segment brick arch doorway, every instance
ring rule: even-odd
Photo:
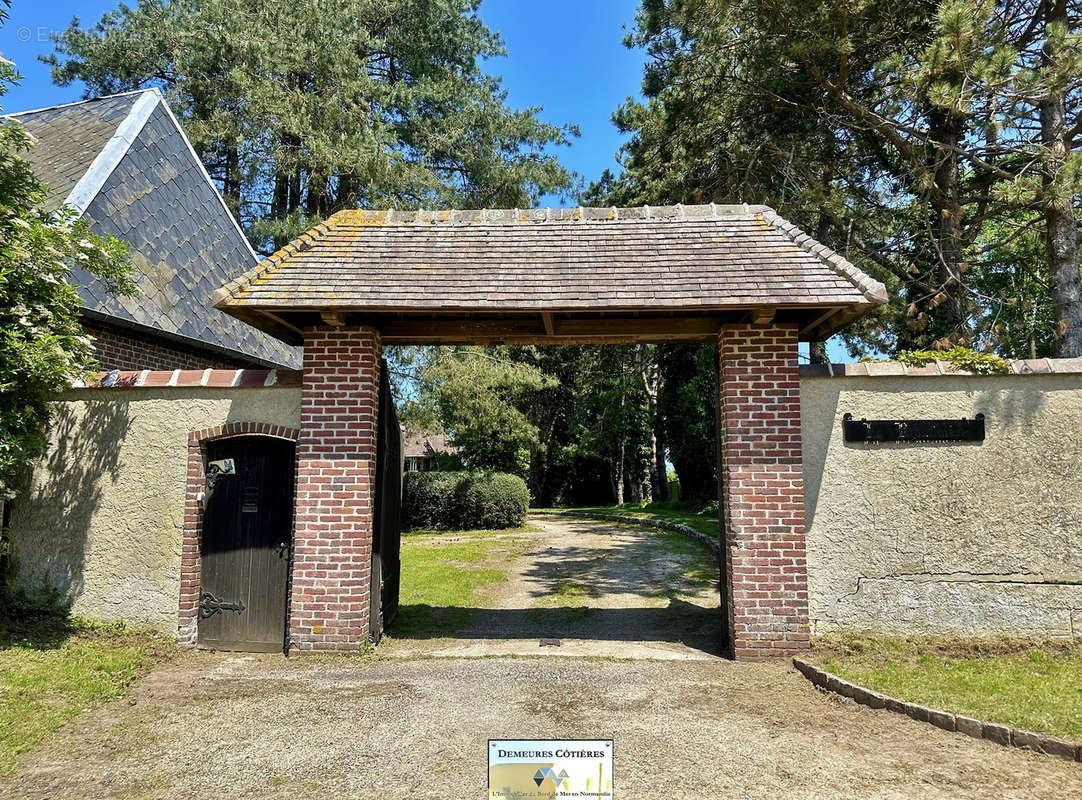
[[[307,651],[357,649],[369,627],[367,570],[372,554],[381,351],[386,344],[556,344],[690,341],[715,343],[719,360],[720,513],[724,538],[721,562],[725,647],[738,660],[793,653],[808,646],[808,600],[798,374],[798,341],[822,339],[886,300],[884,287],[765,207],[710,206],[447,212],[340,212],[215,294],[215,306],[304,350],[301,432],[298,441],[296,541],[327,543],[303,572],[294,569],[294,587],[317,599],[305,613],[292,613],[290,648]]]
[[[295,448],[299,433],[296,429],[265,423],[245,421],[229,423],[211,428],[191,431],[188,436],[188,467],[181,561],[179,612],[179,639],[186,644],[195,644],[200,638],[201,599],[205,589],[210,589],[216,600],[230,603],[237,602],[236,598],[223,596],[217,585],[208,586],[204,572],[204,547],[207,543],[205,510],[207,505],[208,463],[216,456],[233,454],[214,452],[227,444],[249,442],[258,445],[265,442],[272,447],[277,445],[290,457],[284,460],[280,457],[272,467],[275,472],[288,471],[288,475],[278,475],[292,489],[294,482]],[[293,503],[279,504],[275,516],[288,515],[290,519],[279,523],[278,538],[272,545],[287,541],[292,548],[292,529]],[[286,573],[281,600],[283,632],[281,646],[285,645],[285,626],[289,577]],[[226,642],[227,649],[235,649],[253,643],[240,639]],[[220,566],[223,572],[231,572],[233,565],[223,562]],[[233,622],[228,610],[215,615]],[[217,550],[220,536],[216,536],[210,546]],[[282,649],[278,645],[259,649]],[[261,468],[259,478],[268,471]],[[230,628],[230,635],[237,633]]]

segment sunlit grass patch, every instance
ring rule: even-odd
[[[54,616],[45,615],[0,622],[0,775],[10,772],[20,755],[38,745],[55,730],[81,713],[124,695],[126,688],[156,662],[174,652],[175,644],[164,637],[116,625],[92,625]]]
[[[469,609],[486,607],[491,604],[483,589],[507,580],[506,570],[490,566],[481,566],[502,549],[510,554],[522,547],[516,538],[493,537],[493,531],[466,531],[462,532],[416,533],[403,537],[401,556],[402,563],[399,613],[390,630],[391,635],[406,635],[423,631],[455,629],[469,621]]]
[[[1050,642],[1030,642],[1006,640],[972,641],[953,639],[892,639],[873,637],[845,637],[823,641],[824,650],[816,656],[823,668],[845,679],[897,698],[969,716],[984,721],[997,722],[1082,742],[1082,647]]]

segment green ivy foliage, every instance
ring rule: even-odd
[[[122,294],[134,292],[125,242],[93,235],[85,219],[77,219],[69,212],[52,213],[41,210],[48,189],[37,181],[22,155],[32,145],[29,137],[15,121],[1,121],[0,126],[0,499],[12,499],[17,478],[45,448],[50,399],[70,385],[73,378],[90,370],[94,364],[91,340],[84,334],[80,321],[81,302],[75,287],[68,281],[75,266],[103,280],[110,291]],[[0,60],[0,96],[18,79],[14,64]],[[6,16],[5,6],[0,5],[0,24]]]

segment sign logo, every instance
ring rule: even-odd
[[[488,765],[488,800],[558,800],[562,798],[581,798],[597,800],[610,800],[613,796],[613,740],[489,740]]]

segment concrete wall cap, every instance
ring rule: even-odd
[[[898,362],[868,362],[817,364],[802,364],[799,368],[801,378],[838,377],[933,377],[956,376],[995,377],[1057,374],[1061,375],[1082,374],[1082,358],[1056,358],[1012,360],[1009,373],[979,374],[957,369],[947,362],[937,361],[931,364],[919,366],[908,366]]]

